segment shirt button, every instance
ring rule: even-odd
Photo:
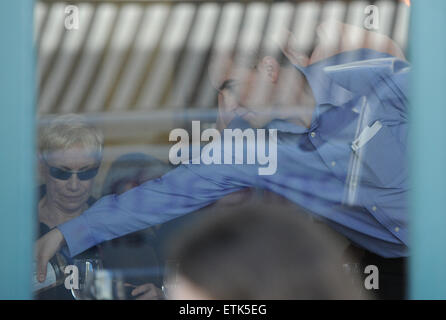
[[[374,205],[372,208],[373,211],[376,211],[377,209],[376,205],[375,207]]]
[[[311,132],[311,134],[310,134],[313,139],[316,135],[316,133],[315,132]]]
[[[336,162],[334,161],[333,162],[332,160],[331,165],[333,168],[336,164]]]
[[[399,232],[399,227],[395,227],[394,231],[395,229],[395,232]]]

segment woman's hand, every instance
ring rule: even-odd
[[[135,296],[140,295],[135,299],[138,300],[161,300],[165,298],[163,293],[162,290],[151,283],[147,283],[136,287],[131,293],[132,296]]]
[[[47,265],[49,261],[59,250],[62,246],[64,242],[64,238],[61,232],[56,228],[55,228],[43,236],[36,242],[35,249],[35,256],[37,263],[37,273],[38,281],[42,282],[46,280]]]

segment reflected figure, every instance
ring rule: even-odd
[[[108,171],[103,185],[101,194],[104,196],[111,194],[121,194],[149,180],[160,177],[171,169],[170,165],[144,153],[128,153],[117,158],[111,165]]]
[[[209,205],[230,194],[248,188],[262,188],[282,196],[308,211],[317,219],[325,223],[348,239],[352,245],[361,249],[367,262],[379,266],[381,281],[379,293],[382,297],[403,298],[404,288],[401,284],[405,271],[402,265],[409,253],[407,195],[409,191],[406,160],[407,124],[407,97],[410,66],[408,62],[391,52],[364,47],[352,47],[344,50],[328,50],[316,61],[296,65],[287,48],[280,48],[288,60],[282,61],[262,52],[256,53],[246,61],[237,58],[214,83],[218,91],[220,129],[234,129],[261,128],[277,130],[277,171],[271,175],[258,175],[258,169],[263,165],[258,161],[253,164],[236,164],[233,153],[228,164],[184,164],[157,179],[151,180],[119,196],[108,196],[86,211],[87,220],[73,219],[39,240],[37,247],[42,256],[52,256],[55,248],[65,240],[73,253],[78,253],[102,241],[174,219]],[[74,235],[79,228],[88,228],[95,232],[96,238],[75,239]],[[290,83],[293,90],[282,92]],[[396,266],[396,270],[389,268],[389,264]],[[395,272],[399,281],[393,281]]]
[[[41,177],[43,182],[39,188],[38,218],[39,224],[38,235],[42,236],[59,225],[81,215],[84,211],[94,203],[95,199],[91,196],[94,179],[98,172],[102,159],[103,137],[100,131],[89,125],[83,117],[72,114],[57,117],[41,130],[39,138],[39,165]],[[37,299],[73,299],[70,291],[65,288],[63,284],[38,294]],[[97,258],[99,254],[96,247],[73,258]],[[66,258],[69,265],[73,260],[62,250],[59,254]],[[59,265],[59,260],[54,262]]]
[[[163,262],[159,250],[158,227],[152,227],[141,231],[137,232],[106,242],[101,245],[102,253],[104,260],[104,266],[109,269],[118,269],[123,271],[127,287],[127,294],[126,298],[130,298],[134,297],[139,300],[164,299],[161,289],[163,279],[162,274]],[[129,153],[121,156],[114,160],[107,173],[102,189],[102,196],[113,194],[119,195],[149,180],[157,178],[161,176],[170,170],[171,166],[151,156],[141,153]],[[132,275],[132,270],[145,270],[142,275]]]

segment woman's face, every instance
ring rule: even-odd
[[[81,147],[74,147],[69,149],[55,152],[49,156],[45,163],[42,164],[47,193],[46,194],[47,200],[68,214],[77,212],[84,207],[91,194],[95,173],[87,170],[99,167],[100,163],[91,151],[92,150]],[[67,174],[62,171],[85,172],[79,175],[85,180],[80,179],[78,174]],[[62,179],[60,173],[66,174]],[[56,177],[53,175],[56,171]],[[64,180],[67,176],[70,178]]]

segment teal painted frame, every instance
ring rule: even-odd
[[[411,255],[409,266],[410,283],[409,288],[410,299],[446,299],[446,117],[446,43],[444,34],[446,30],[446,0],[413,0],[411,12],[410,45],[410,60],[412,64],[410,119],[411,118],[410,146],[411,180],[412,189],[410,198]]]
[[[35,213],[35,157],[35,90],[35,59],[33,45],[33,0],[1,0],[0,5],[0,37],[1,41],[0,60],[1,69],[0,76],[0,188],[1,202],[0,209],[0,299],[32,299],[31,286],[32,259]]]
[[[411,239],[410,280],[410,299],[446,299],[446,211],[444,201],[446,197],[446,107],[445,97],[446,89],[446,42],[440,37],[446,29],[446,0],[413,0],[410,36],[410,59],[413,65],[411,87],[411,118],[410,153],[412,189],[411,196]],[[2,200],[0,218],[0,299],[31,299],[32,254],[34,231],[35,197],[34,193],[35,173],[35,59],[33,45],[33,0],[1,0],[0,5],[0,36],[2,43],[0,54],[1,71],[0,76],[0,144],[1,148],[0,167],[0,192]]]

